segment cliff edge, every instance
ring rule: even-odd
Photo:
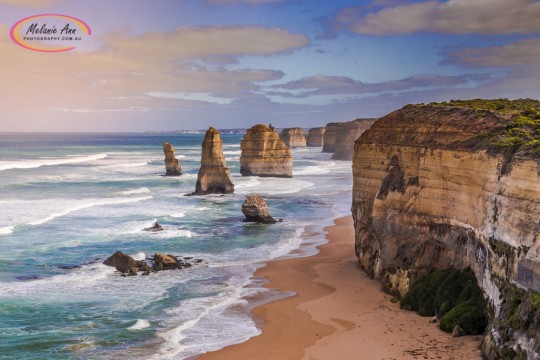
[[[484,353],[488,359],[509,358],[539,359],[540,349],[540,204],[540,101],[524,100],[476,100],[424,105],[409,105],[376,121],[355,143],[353,163],[353,196],[352,211],[355,227],[355,250],[361,267],[371,276],[381,281],[385,290],[399,297],[403,296],[420,276],[437,269],[462,269],[471,268],[489,303],[489,321],[483,346]]]

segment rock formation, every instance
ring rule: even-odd
[[[175,156],[175,151],[173,145],[167,142],[163,142],[163,149],[165,156],[165,160],[164,158],[165,164],[166,172],[165,176],[178,176],[182,174],[180,165],[178,160]]]
[[[153,226],[146,228],[143,229],[143,231],[152,232],[157,232],[162,231],[165,229],[156,221]]]
[[[124,276],[129,275],[134,276],[139,272],[143,272],[143,275],[147,275],[151,272],[166,270],[170,270],[187,268],[204,263],[203,259],[194,259],[190,257],[181,257],[173,255],[167,255],[159,253],[155,253],[153,257],[138,261],[120,251],[116,251],[115,253],[104,261],[104,265],[115,267],[117,271],[121,272]]]
[[[259,195],[252,195],[248,196],[242,206],[242,212],[246,217],[245,222],[255,222],[269,224],[276,223],[276,220],[270,216],[267,205],[264,199]]]
[[[537,359],[540,352],[540,207],[539,142],[535,137],[540,127],[540,103],[530,100],[509,101],[505,100],[473,100],[429,105],[409,105],[378,120],[356,142],[353,163],[353,199],[352,210],[355,227],[355,249],[360,265],[367,273],[381,281],[385,290],[399,297],[406,293],[418,277],[435,269],[453,268],[460,269],[471,268],[490,305],[489,322],[483,347],[487,359],[506,358],[522,358]]]
[[[337,126],[336,139],[337,139],[334,146],[334,153],[331,159],[338,160],[352,160],[354,152],[354,144],[358,137],[374,123],[376,119],[357,119],[352,121],[342,123]]]
[[[307,147],[319,147],[323,146],[323,139],[325,131],[325,127],[320,127],[316,128],[313,128],[309,129],[307,139]]]
[[[272,128],[260,124],[249,128],[241,142],[240,173],[244,176],[279,177],[292,177],[292,158],[290,149],[287,146],[280,138],[278,133]]]
[[[328,123],[325,128],[324,134],[323,137],[323,147],[322,152],[327,153],[333,153],[335,150],[335,148],[337,133],[338,128],[341,123]]]
[[[193,195],[220,194],[234,193],[234,186],[231,177],[229,168],[226,167],[226,163],[222,149],[222,141],[220,137],[220,132],[211,126],[206,133],[202,145],[201,164],[196,185],[196,189]]]
[[[134,260],[131,256],[125,254],[117,250],[115,253],[104,261],[104,265],[115,267],[117,271],[118,271],[124,274],[136,275],[138,271],[150,271],[150,267],[146,263],[145,261],[138,261]]]
[[[298,147],[306,147],[306,139],[303,130],[300,128],[286,128],[281,131],[280,137],[290,149]]]

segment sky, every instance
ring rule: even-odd
[[[530,0],[185,0],[0,0],[0,132],[103,132],[129,132],[216,128],[246,128],[258,123],[271,123],[278,127],[312,127],[364,117],[380,117],[407,104],[475,98],[540,98],[540,1]],[[79,42],[76,49],[63,52],[37,52],[18,46],[10,37],[10,29],[21,19],[40,14],[61,14],[81,19],[91,28],[91,35]]]

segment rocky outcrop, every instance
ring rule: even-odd
[[[248,196],[242,206],[242,212],[246,217],[245,222],[253,222],[269,224],[276,223],[276,220],[270,216],[267,205],[264,199],[259,195],[252,195]]]
[[[352,121],[342,123],[337,126],[336,138],[337,140],[334,146],[334,153],[331,159],[338,160],[352,160],[354,152],[354,144],[358,137],[372,125],[377,119],[357,119]]]
[[[222,149],[222,142],[219,131],[210,126],[206,133],[202,145],[201,164],[196,185],[196,189],[193,195],[220,194],[226,194],[235,192],[229,168],[226,167],[226,163]]]
[[[307,147],[319,147],[323,146],[323,139],[325,131],[325,127],[319,127],[317,128],[313,128],[309,129],[307,138],[306,143],[307,141]]]
[[[194,259],[191,257],[183,257],[172,255],[167,255],[159,253],[155,253],[152,257],[147,258],[144,260],[136,260],[120,251],[117,251],[103,262],[108,266],[115,267],[117,271],[121,272],[124,276],[128,275],[133,276],[138,274],[138,272],[143,272],[143,275],[148,275],[152,272],[165,270],[169,270],[189,268],[195,265],[204,264],[203,259]]]
[[[287,146],[280,138],[278,133],[273,128],[260,124],[249,128],[241,142],[240,173],[244,176],[279,177],[292,177],[292,158],[290,149]]]
[[[157,232],[162,231],[165,229],[156,221],[153,226],[146,228],[143,229],[143,231],[152,232]]]
[[[163,149],[165,157],[164,161],[165,163],[166,172],[165,176],[178,176],[182,174],[180,165],[178,160],[175,156],[175,151],[173,145],[167,142],[163,142]]]
[[[435,269],[455,268],[460,269],[471,268],[490,305],[489,322],[483,348],[488,359],[505,358],[524,355],[537,360],[540,349],[540,316],[531,314],[540,312],[540,191],[539,164],[534,139],[526,140],[540,125],[540,104],[528,101],[476,101],[454,102],[449,104],[409,105],[380,119],[356,141],[353,163],[353,198],[352,211],[355,228],[355,250],[361,267],[371,276],[381,281],[385,290],[397,296],[405,294],[418,277]],[[523,109],[523,103],[538,107]]]
[[[323,147],[322,152],[325,153],[334,153],[337,135],[338,128],[341,123],[328,123],[325,127],[325,129],[323,137]]]
[[[286,128],[281,131],[280,137],[285,143],[289,148],[306,147],[306,139],[303,130],[300,128]]]

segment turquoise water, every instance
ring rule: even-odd
[[[201,134],[156,135],[138,134],[0,134],[0,357],[26,359],[182,359],[244,340],[260,332],[249,314],[246,296],[268,292],[250,279],[255,269],[267,260],[284,256],[299,248],[309,251],[306,245],[322,242],[322,234],[301,237],[308,225],[320,230],[331,223],[331,219],[348,213],[350,205],[351,176],[350,162],[331,161],[328,154],[320,154],[320,148],[294,149],[294,179],[243,177],[239,175],[240,135],[222,134],[224,154],[233,177],[235,194],[223,196],[183,196],[194,191],[200,157]],[[206,265],[183,270],[158,272],[148,276],[124,277],[100,262],[118,250],[140,259],[157,252],[169,253],[206,259]],[[285,219],[281,223],[270,225],[244,224],[241,205],[246,196],[255,193],[265,196],[273,217]],[[163,177],[164,167],[161,145],[164,140],[174,144],[184,174],[180,177]],[[141,232],[157,220],[166,230],[158,233]]]

